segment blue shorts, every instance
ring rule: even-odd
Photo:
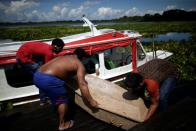
[[[68,97],[66,88],[65,83],[64,81],[55,76],[48,74],[42,73],[38,71],[34,74],[34,78],[33,81],[36,86],[41,90],[46,93],[49,98],[50,98],[53,105],[58,105],[64,103],[68,104]]]

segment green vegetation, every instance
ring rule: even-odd
[[[4,28],[0,30],[0,39],[11,39],[17,41],[35,40],[36,39],[44,39],[60,37],[67,35],[69,35],[77,33],[81,33],[87,31],[87,29],[86,28],[72,27],[24,27],[20,28]]]
[[[192,33],[196,32],[196,22],[131,22],[131,23],[120,25],[122,24],[117,25],[105,26],[100,26],[100,28],[111,28],[119,30],[134,30],[139,32],[145,36],[150,36],[152,34],[162,34],[168,32],[188,32]]]
[[[69,26],[61,27],[57,27],[53,26],[55,27],[30,27],[10,28],[4,28],[0,29],[0,39],[6,39],[19,40],[24,41],[22,40],[42,39],[53,38],[57,37],[61,37],[73,34],[76,34],[88,31],[90,30],[86,27],[67,27]],[[146,37],[151,35],[152,34],[157,34],[169,32],[188,32],[192,33],[192,34],[196,32],[196,22],[135,22],[126,24],[121,24],[102,26],[97,26],[98,29],[107,28],[112,28],[118,30],[134,30],[139,32]]]
[[[196,65],[196,56],[195,52],[196,48],[196,22],[133,22],[135,23],[121,24],[104,26],[100,26],[96,27],[99,29],[106,28],[111,28],[119,30],[134,30],[139,32],[145,37],[152,37],[150,36],[162,33],[161,34],[169,32],[188,32],[192,34],[192,36],[191,40],[187,41],[175,42],[177,41],[163,42],[155,43],[157,49],[162,49],[170,51],[174,53],[170,60],[177,65],[179,70],[181,73],[181,80],[195,80],[196,78],[196,73],[195,69]],[[19,40],[21,41],[37,39],[45,39],[59,37],[67,36],[72,34],[76,34],[89,31],[89,29],[85,27],[86,28],[80,27],[27,27],[18,28],[4,28],[0,29],[0,39],[10,39],[18,41]],[[151,45],[147,45],[149,46],[145,46],[145,48],[151,48]]]
[[[180,73],[180,78],[182,81],[189,80],[196,80],[196,51],[195,53],[196,47],[195,40],[191,39],[193,40],[191,40],[187,42],[183,41],[179,42],[173,41],[165,42],[155,43],[157,51],[159,49],[163,49],[169,51],[173,53],[173,55],[169,60],[177,65],[178,69]],[[147,45],[149,46],[145,46],[145,48],[150,49],[151,49],[152,45]]]

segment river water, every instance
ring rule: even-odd
[[[186,33],[172,32],[167,32],[169,33],[156,35],[155,34],[154,38],[145,38],[142,39],[142,42],[147,43],[149,43],[153,41],[153,40],[154,39],[154,41],[161,42],[176,41],[180,41],[185,40],[183,41],[188,41],[191,37],[192,36],[191,33]]]

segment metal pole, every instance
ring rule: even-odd
[[[132,43],[132,66],[133,72],[137,72],[137,57],[136,59],[137,55],[137,44],[135,39]]]

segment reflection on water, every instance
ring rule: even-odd
[[[169,33],[157,35],[154,37],[154,41],[158,41],[159,42],[164,41],[162,42],[172,41],[170,40],[175,41],[180,41],[184,40],[187,41],[191,38],[191,34],[189,33],[183,33],[173,32],[169,32]],[[152,38],[146,38],[142,39],[142,42],[147,43],[152,42]]]

